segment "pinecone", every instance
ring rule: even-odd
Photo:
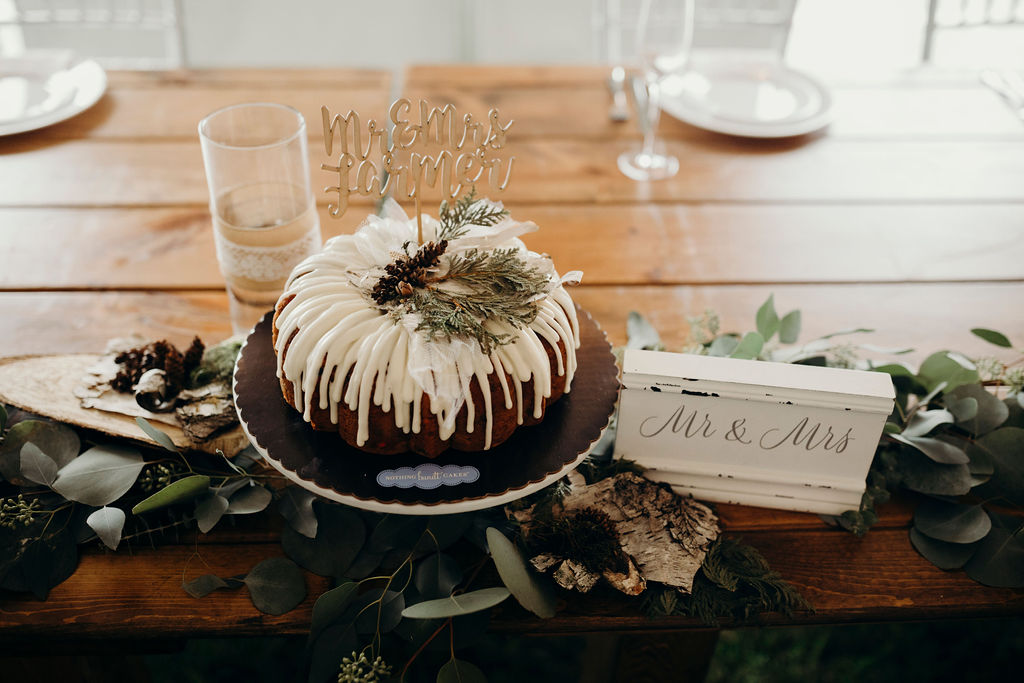
[[[205,348],[203,343],[197,335],[187,350],[184,355],[183,362],[186,375],[191,373],[195,368],[199,366],[202,360]]]
[[[414,287],[423,287],[426,283],[426,270],[436,265],[448,246],[446,239],[438,242],[429,242],[423,245],[411,256],[401,256],[385,267],[385,275],[378,279],[371,292],[371,296],[376,303],[383,305],[397,298],[411,296]]]
[[[144,346],[134,348],[116,355],[115,362],[121,367],[111,383],[112,388],[123,393],[130,393],[144,373],[152,369],[161,369],[165,371],[170,391],[176,394],[184,385],[186,374],[186,359],[176,347],[165,340],[161,340]],[[198,342],[198,355],[202,356],[202,343],[196,338],[188,351],[193,354]]]

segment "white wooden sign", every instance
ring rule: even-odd
[[[831,514],[858,508],[869,468],[887,415],[893,410],[894,390],[889,376],[881,373],[628,349],[623,357],[623,376],[615,454],[634,460],[648,469],[645,476],[671,484],[678,492],[705,500]]]

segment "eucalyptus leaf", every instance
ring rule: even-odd
[[[112,444],[93,447],[87,450],[61,469],[51,488],[67,499],[98,507],[106,505],[117,500],[127,492],[135,482],[144,465],[144,461],[138,451],[132,448]]]
[[[511,595],[510,591],[503,587],[497,587],[478,590],[463,594],[439,599],[425,601],[406,607],[402,613],[402,617],[421,619],[444,618],[487,610],[502,602]]]
[[[547,584],[542,582],[536,574],[528,565],[514,544],[494,527],[487,529],[487,540],[490,551],[501,580],[524,608],[542,618],[550,618],[555,616],[556,599]]]
[[[923,557],[939,568],[945,570],[950,570],[962,568],[975,552],[977,545],[973,544],[950,543],[933,539],[923,534],[915,528],[910,528],[910,539],[913,546]]]
[[[382,591],[376,590],[359,597],[365,600],[367,597],[371,600],[367,609],[363,609],[357,618],[355,623],[357,633],[373,634],[378,632],[383,633],[388,633],[395,629],[402,619],[405,606],[405,599],[402,592],[391,590]]]
[[[709,356],[718,357],[728,357],[736,349],[740,342],[739,336],[727,334],[715,338],[709,346],[707,352]]]
[[[208,492],[210,484],[210,477],[205,475],[191,475],[174,481],[135,505],[132,509],[132,513],[138,515],[189,500]]]
[[[876,330],[872,328],[848,328],[839,331],[824,335],[820,339],[831,339],[838,336],[843,336],[862,333],[872,333]]]
[[[183,590],[189,595],[194,598],[202,598],[216,590],[229,587],[229,584],[219,577],[212,574],[207,574],[198,577],[188,582],[184,582],[182,585]]]
[[[943,424],[951,424],[954,420],[953,414],[949,411],[944,409],[936,409],[934,410],[925,410],[917,411],[911,419],[908,425],[903,431],[904,437],[923,437],[937,427]]]
[[[0,588],[20,592],[31,592],[38,600],[45,600],[53,587],[61,583],[74,573],[78,563],[78,554],[77,543],[69,531],[65,529],[52,535],[30,541],[19,547],[14,558],[3,558],[12,560],[0,579]]]
[[[230,498],[229,505],[225,514],[251,514],[260,512],[268,506],[273,497],[271,491],[262,486],[250,486],[243,489]]]
[[[301,570],[294,562],[284,557],[276,557],[260,561],[243,580],[250,591],[250,597],[254,605],[262,612],[273,615],[279,615],[290,611],[302,603],[307,594],[305,579]]]
[[[379,552],[391,550],[397,548],[411,548],[418,544],[426,529],[429,521],[425,516],[386,514],[372,530],[367,541],[367,548],[372,552]]]
[[[362,579],[368,577],[380,567],[387,552],[371,552],[364,545],[353,560],[348,568],[345,572],[346,577],[354,579]]]
[[[633,349],[641,349],[661,351],[665,348],[657,331],[641,314],[631,310],[627,319],[627,341],[626,348]]]
[[[437,675],[437,683],[486,683],[487,679],[484,673],[477,667],[471,663],[460,659],[452,658],[442,666]]]
[[[213,529],[223,516],[229,507],[229,501],[221,495],[211,492],[197,502],[194,512],[198,527],[201,533],[208,533]]]
[[[286,555],[306,569],[319,575],[339,577],[348,576],[348,570],[364,545],[365,529],[360,515],[350,508],[328,503],[317,503],[315,507],[319,522],[316,537],[311,539],[289,527],[285,527],[282,532],[282,545]]]
[[[929,356],[922,364],[918,373],[919,381],[930,391],[934,391],[939,384],[945,382],[945,391],[949,392],[961,385],[978,383],[980,379],[975,364],[961,354],[949,351],[940,351]]]
[[[315,495],[305,489],[295,486],[289,486],[281,491],[278,506],[279,511],[292,529],[309,538],[316,538],[318,523],[313,507],[313,502],[317,499]]]
[[[212,491],[228,500],[238,491],[247,486],[251,486],[253,481],[249,476],[240,477],[227,479],[218,486],[212,488]]]
[[[1011,348],[1012,345],[1009,339],[1003,334],[994,330],[983,328],[974,328],[970,330],[975,335],[995,345],[1005,348]]]
[[[974,441],[968,450],[972,453],[976,449],[982,451],[994,465],[994,473],[993,484],[1005,495],[1018,503],[1024,502],[1024,429],[1016,427],[1001,427]]]
[[[92,512],[86,520],[88,525],[109,549],[116,550],[121,538],[126,518],[125,512],[121,508],[104,506]]]
[[[774,296],[772,293],[758,310],[756,314],[756,328],[762,339],[762,343],[769,340],[775,335],[779,328],[780,324],[779,318],[774,305]]]
[[[947,392],[946,396],[951,397],[956,401],[961,401],[967,399],[975,399],[977,406],[976,415],[958,421],[958,424],[977,436],[990,432],[1004,423],[1009,415],[1008,407],[997,397],[979,384],[964,384],[951,391]]]
[[[923,437],[907,437],[903,435],[893,435],[893,438],[916,449],[937,463],[946,464],[965,464],[969,462],[969,458],[963,450],[952,444],[935,438]]]
[[[756,332],[751,332],[746,334],[729,356],[729,357],[739,359],[755,359],[762,351],[765,341],[762,335]]]
[[[436,515],[430,517],[427,527],[427,532],[421,538],[416,547],[417,554],[422,555],[446,549],[465,535],[469,529],[474,517],[474,513],[458,513],[460,514]]]
[[[1015,427],[1024,428],[1024,407],[1021,406],[1018,400],[1023,394],[1019,393],[1015,396],[1007,397],[1002,402],[1007,406],[1008,412],[1008,417],[1002,426],[1007,427]]]
[[[883,372],[893,377],[899,377],[914,378],[916,377],[912,370],[905,365],[900,363],[890,363],[872,367],[872,371],[879,372]]]
[[[800,310],[793,310],[786,314],[781,320],[779,330],[779,337],[781,343],[788,344],[795,343],[799,337],[802,321]]]
[[[20,472],[25,478],[34,483],[46,486],[50,486],[56,478],[59,466],[37,446],[31,442],[27,442],[22,447],[20,453]]]
[[[975,398],[969,396],[961,399],[946,397],[944,403],[949,412],[954,415],[955,421],[960,422],[966,422],[972,420],[978,413],[979,404]]]
[[[883,434],[894,435],[902,433],[902,428],[897,424],[893,422],[887,421],[883,424]]]
[[[38,420],[21,420],[9,428],[0,447],[0,475],[15,485],[25,486],[30,483],[20,475],[20,452],[25,443],[33,443],[60,467],[67,465],[77,456],[80,448],[80,440],[75,431],[66,425]]]
[[[914,525],[917,530],[931,538],[951,543],[973,543],[985,537],[993,527],[988,515],[980,505],[953,504],[931,499],[922,502],[916,509],[914,515]]]
[[[0,437],[2,437],[7,425],[8,417],[8,413],[5,406],[0,402]]]
[[[458,562],[449,555],[438,552],[421,559],[414,574],[414,584],[422,599],[435,599],[449,596],[452,590],[462,579],[462,571]]]
[[[354,582],[346,582],[322,594],[316,601],[313,607],[309,640],[314,642],[324,630],[330,626],[342,616],[358,592],[359,584]]]
[[[970,491],[972,483],[969,468],[964,464],[943,464],[937,463],[918,451],[909,449],[899,452],[899,469],[904,485],[911,490],[931,495],[964,495]]]
[[[171,439],[167,434],[153,426],[149,421],[142,417],[136,417],[135,421],[147,436],[163,448],[173,453],[180,452]]]
[[[979,543],[975,553],[964,567],[968,576],[978,582],[988,586],[1014,588],[1024,587],[1024,542],[1019,534],[1014,534],[1011,530],[994,526],[990,533]]]
[[[989,482],[995,471],[995,465],[990,455],[985,451],[979,448],[974,447],[973,444],[968,446],[967,453],[970,459],[970,461],[968,465],[972,479],[972,487],[981,485]]]

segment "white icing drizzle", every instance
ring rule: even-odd
[[[278,316],[277,375],[293,385],[296,402],[308,422],[315,403],[337,425],[339,404],[358,414],[357,445],[363,446],[369,438],[369,413],[371,404],[393,414],[396,427],[408,434],[421,432],[423,394],[430,396],[430,411],[437,416],[440,438],[447,441],[455,431],[456,418],[465,405],[469,432],[479,409],[485,418],[485,448],[491,448],[493,413],[489,377],[494,372],[501,390],[498,401],[506,410],[515,406],[519,425],[524,422],[524,408],[538,420],[552,391],[552,368],[542,339],[555,350],[561,341],[566,357],[556,352],[558,376],[565,376],[565,393],[569,392],[576,367],[579,332],[575,306],[548,260],[544,265],[552,275],[551,292],[537,302],[538,314],[530,325],[520,330],[494,320],[487,323],[492,332],[512,335],[514,342],[495,347],[487,357],[475,340],[433,340],[426,344],[413,315],[403,314],[399,320],[382,312],[364,292],[406,240],[415,239],[415,221],[370,216],[355,234],[329,239],[321,253],[311,256],[294,269],[281,296],[290,300]],[[464,237],[450,243],[449,251],[478,247],[519,249],[532,266],[544,258],[527,250],[516,236],[537,227],[508,221],[490,228],[472,226]],[[523,407],[523,385],[533,381],[533,406]],[[436,234],[437,222],[424,216],[425,240]],[[474,380],[483,396],[483,406],[475,406],[471,391]]]

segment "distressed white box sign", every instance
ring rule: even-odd
[[[671,484],[678,492],[706,500],[832,514],[859,508],[869,468],[886,418],[893,409],[894,390],[889,375],[882,373],[628,349],[623,357],[623,376],[615,454],[634,460],[648,469],[647,476]]]

